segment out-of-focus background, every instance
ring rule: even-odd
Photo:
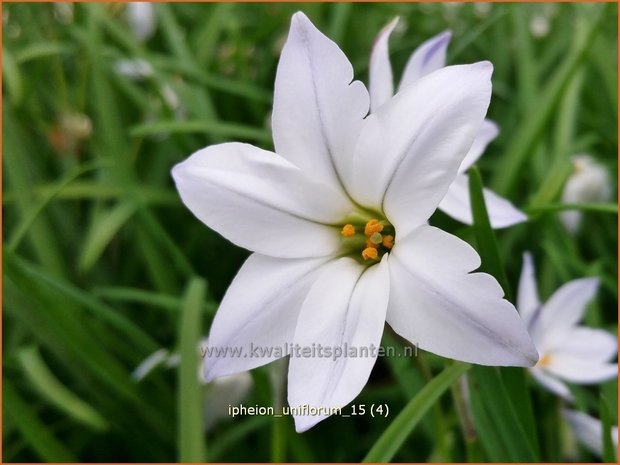
[[[400,358],[380,359],[357,404],[389,404],[392,414],[386,418],[330,418],[303,435],[295,434],[290,417],[280,420],[265,416],[228,418],[227,404],[273,405],[283,367],[273,365],[219,384],[203,386],[196,377],[197,350],[225,290],[248,253],[232,245],[197,221],[180,202],[170,178],[171,167],[201,147],[225,141],[246,141],[271,150],[270,116],[275,69],[292,14],[300,9],[347,53],[359,79],[367,82],[368,58],[376,33],[396,15],[402,18],[390,42],[396,78],[416,45],[448,28],[454,33],[447,57],[450,65],[490,59],[495,68],[490,116],[502,130],[479,163],[484,183],[530,214],[530,222],[497,232],[511,287],[515,290],[524,249],[533,251],[537,264],[541,294],[545,298],[566,281],[588,275],[601,276],[602,286],[586,315],[587,324],[617,332],[617,6],[613,4],[234,4],[20,4],[2,3],[3,162],[3,461],[171,461],[200,457],[213,461],[359,461],[406,403],[446,361],[426,353],[422,363]],[[463,461],[468,457],[452,396],[446,395],[435,406],[395,456],[398,461]],[[599,459],[576,444],[560,413],[560,401],[531,383],[542,461]],[[560,219],[564,183],[577,169],[571,156],[585,152],[609,174],[585,189],[591,197],[564,198],[571,203],[603,203],[579,210],[580,224]],[[601,395],[617,425],[617,381],[594,388],[576,388],[578,409],[598,415]],[[470,240],[470,229],[437,212],[430,222]],[[483,446],[479,458],[488,459]]]

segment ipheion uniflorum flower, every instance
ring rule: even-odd
[[[272,124],[275,153],[240,143],[226,143],[201,149],[172,170],[182,201],[205,224],[239,246],[253,251],[231,284],[212,323],[209,338],[210,347],[243,349],[246,356],[252,347],[282,347],[292,343],[302,347],[362,347],[379,346],[385,321],[400,335],[423,349],[446,357],[487,365],[532,366],[538,355],[514,306],[504,299],[502,289],[491,275],[471,272],[480,266],[480,257],[466,242],[428,224],[428,220],[446,193],[483,122],[490,101],[492,65],[487,62],[445,67],[418,79],[369,115],[369,94],[363,83],[353,80],[353,67],[338,46],[318,31],[303,13],[294,14],[288,38],[282,52],[276,75]],[[291,357],[288,376],[288,399],[290,406],[344,407],[362,391],[376,360],[372,357]],[[261,356],[243,357],[222,349],[205,360],[205,377],[211,379],[252,369],[274,360],[280,352],[264,350]],[[311,427],[326,417],[297,415],[295,421],[298,432]]]

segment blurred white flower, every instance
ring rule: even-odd
[[[471,272],[480,266],[480,257],[467,243],[426,223],[446,193],[483,122],[491,95],[491,63],[447,67],[420,79],[369,115],[369,95],[363,83],[353,80],[353,67],[338,46],[318,31],[303,13],[294,14],[290,31],[277,68],[272,127],[276,154],[242,143],[227,143],[204,148],[173,168],[172,174],[183,202],[205,224],[238,245],[256,252],[243,265],[227,292],[214,319],[208,340],[213,349],[204,366],[207,380],[245,371],[291,354],[290,347],[379,347],[386,319],[396,332],[427,350],[447,357],[488,365],[534,365],[537,353],[515,308],[503,298],[503,291],[493,276]],[[368,353],[368,357],[290,357],[287,400],[292,407],[304,405],[319,409],[344,407],[359,394],[369,378],[377,353]],[[296,430],[305,431],[328,415],[295,415]],[[235,355],[234,349],[240,349],[245,356]]]
[[[134,59],[120,59],[114,63],[114,69],[118,74],[134,80],[143,80],[153,76],[153,68],[149,62],[143,59],[136,58]]]
[[[603,382],[617,377],[617,364],[609,362],[617,356],[617,338],[605,330],[590,328],[578,325],[584,314],[588,303],[595,295],[600,281],[596,278],[584,278],[571,281],[564,285],[553,294],[545,304],[541,304],[538,294],[534,267],[531,254],[525,253],[518,291],[517,308],[527,325],[540,357],[537,365],[530,369],[533,376],[546,388],[567,400],[571,400],[572,396],[566,382],[578,384],[594,384]]]
[[[485,18],[489,15],[491,11],[493,6],[492,2],[477,2],[473,4],[474,11],[477,17],[481,18]]]
[[[472,224],[473,220],[466,172],[482,155],[486,147],[497,135],[499,130],[496,124],[489,120],[485,120],[467,154],[459,166],[458,173],[445,196],[439,205],[439,209],[455,219],[467,224]],[[390,100],[394,93],[393,74],[388,49],[389,37],[399,21],[397,17],[385,27],[377,36],[370,58],[369,78],[370,106],[373,113]],[[452,32],[446,31],[426,41],[413,52],[407,63],[398,87],[398,93],[409,86],[425,76],[446,66],[446,53]],[[485,201],[492,227],[503,228],[527,221],[527,216],[516,208],[507,200],[484,188]]]
[[[129,2],[126,7],[125,13],[127,21],[136,39],[143,42],[149,39],[154,33],[156,29],[156,22],[153,4],[149,2]]]
[[[548,35],[550,31],[550,21],[549,17],[545,14],[537,14],[532,16],[529,26],[531,35],[536,38],[542,38]]]
[[[241,403],[249,394],[253,386],[253,381],[249,372],[243,372],[219,378],[210,382],[205,381],[202,368],[204,349],[209,341],[205,338],[199,343],[199,352],[201,357],[197,373],[197,381],[204,384],[204,416],[205,428],[208,432],[221,420],[228,417],[228,405]],[[174,368],[180,364],[181,359],[179,353],[171,353],[167,350],[162,348],[153,353],[137,366],[131,376],[136,381],[141,381],[162,364],[165,368]]]
[[[74,16],[74,7],[73,3],[67,2],[53,2],[53,13],[54,17],[59,23],[64,24],[69,24],[73,22]]]
[[[572,156],[573,168],[573,172],[565,184],[562,196],[562,203],[575,204],[591,202],[603,202],[610,199],[612,192],[611,182],[609,174],[606,168],[589,155],[585,154],[580,154]],[[579,211],[565,211],[560,213],[560,218],[565,228],[569,233],[574,234],[578,231],[581,223],[582,213]]]
[[[603,455],[603,427],[601,421],[582,412],[567,409],[563,409],[563,414],[578,441],[587,449],[594,454],[600,457]],[[616,451],[618,447],[618,429],[616,425],[611,428],[612,442]]]

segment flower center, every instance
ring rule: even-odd
[[[536,366],[540,368],[543,368],[549,365],[551,361],[551,356],[548,354],[544,354],[540,359],[537,364]]]
[[[387,220],[374,218],[367,219],[363,218],[355,218],[343,226],[340,232],[345,250],[362,263],[370,265],[380,261],[384,254],[388,253],[393,248],[394,244],[395,232],[394,228]]]

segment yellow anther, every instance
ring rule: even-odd
[[[341,231],[342,236],[347,237],[352,237],[354,234],[355,236],[355,227],[351,224],[345,224]]]
[[[394,246],[394,237],[391,235],[386,235],[382,240],[382,244],[385,248],[390,249]]]
[[[369,237],[369,241],[372,243],[377,245],[382,243],[383,238],[381,234],[377,232],[375,232]]]
[[[547,366],[549,365],[551,361],[551,356],[548,354],[544,354],[540,359],[537,364],[537,366],[542,368]]]
[[[376,259],[378,256],[378,252],[376,248],[372,247],[366,247],[362,252],[362,257],[366,260]]]
[[[372,219],[366,223],[364,232],[367,237],[371,236],[375,233],[380,233],[384,228],[383,224],[380,223],[378,219]]]

